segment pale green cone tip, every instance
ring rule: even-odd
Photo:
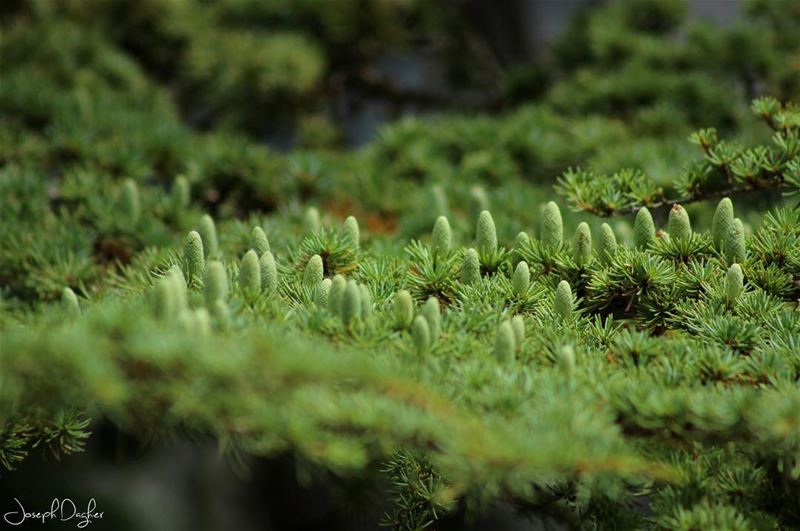
[[[189,206],[191,198],[190,195],[190,186],[186,176],[180,175],[175,178],[171,191],[171,198],[172,208],[176,211],[183,209]]]
[[[530,242],[530,238],[526,232],[522,231],[516,235],[515,240],[515,248],[520,249],[518,248],[523,248],[528,246]]]
[[[430,297],[422,307],[421,314],[426,320],[428,324],[431,345],[439,338],[441,327],[441,312],[439,302],[436,297]]]
[[[269,251],[265,251],[261,256],[259,260],[261,279],[261,288],[264,293],[271,294],[277,290],[277,269],[273,254]]]
[[[485,210],[480,213],[477,224],[476,231],[476,239],[478,248],[491,252],[495,251],[497,247],[497,237],[495,224],[492,216],[490,212]]]
[[[207,264],[205,273],[204,284],[204,293],[206,305],[210,306],[218,300],[227,301],[229,288],[227,274],[224,266],[221,262],[214,260],[210,260]]]
[[[655,226],[651,215],[649,211],[645,206],[639,209],[636,215],[634,225],[634,241],[636,248],[645,249],[655,242],[656,236]]]
[[[340,315],[342,321],[345,327],[349,327],[353,321],[359,318],[361,313],[360,289],[355,280],[349,280],[342,296]]]
[[[516,348],[516,343],[512,325],[507,321],[503,321],[499,326],[497,332],[494,349],[494,357],[501,363],[506,364],[512,362],[514,359]]]
[[[570,285],[566,280],[561,280],[556,289],[554,301],[554,312],[557,317],[563,320],[566,320],[570,318],[572,314],[572,309],[573,297]]]
[[[681,205],[677,204],[670,209],[668,221],[668,232],[671,237],[677,239],[689,239],[692,234],[691,222],[687,211]]]
[[[76,295],[73,290],[69,287],[65,287],[62,291],[61,300],[62,305],[70,316],[78,316],[81,312],[79,302]]]
[[[366,318],[372,315],[373,309],[373,299],[371,293],[366,285],[362,284],[359,285],[360,293],[360,302],[361,312],[362,318]]]
[[[255,250],[259,256],[263,255],[265,253],[270,251],[270,246],[268,238],[266,234],[262,228],[258,226],[253,228],[251,235],[251,248]]]
[[[727,271],[725,280],[727,301],[732,304],[738,299],[743,290],[743,280],[744,278],[742,269],[740,265],[735,262]]]
[[[245,253],[240,266],[238,279],[239,285],[242,291],[251,295],[259,292],[261,287],[260,269],[260,265],[258,257],[255,251],[251,249]]]
[[[517,265],[512,278],[512,287],[514,295],[519,296],[525,295],[528,291],[530,284],[530,271],[528,265],[525,261],[521,261]]]
[[[555,202],[551,201],[544,206],[542,213],[542,218],[540,234],[540,239],[542,243],[551,247],[559,247],[563,241],[563,223],[559,206]]]
[[[612,228],[606,223],[602,223],[600,230],[600,235],[598,244],[599,255],[603,263],[608,263],[610,256],[612,256],[616,250],[617,246],[617,242],[615,234]]]
[[[329,297],[330,290],[332,283],[331,279],[323,279],[317,287],[315,295],[315,303],[318,307],[327,308]]]
[[[399,290],[395,295],[393,304],[395,323],[399,328],[404,329],[411,325],[414,315],[414,309],[413,300],[409,292],[405,290]]]
[[[324,276],[324,268],[322,258],[318,255],[313,255],[309,260],[304,270],[303,283],[308,286],[316,286],[321,282]]]
[[[734,217],[734,210],[732,202],[729,198],[723,198],[717,206],[712,221],[712,226],[711,230],[713,243],[718,250],[721,250],[722,246],[729,231],[733,223]]]
[[[131,179],[126,179],[123,184],[122,189],[122,209],[126,220],[135,225],[141,217],[141,205],[139,191],[137,184]]]
[[[343,232],[350,240],[354,245],[355,249],[360,247],[360,231],[358,223],[354,216],[348,216],[345,221],[343,225]]]
[[[216,256],[218,253],[218,240],[215,222],[211,216],[207,214],[204,214],[201,219],[198,226],[198,232],[202,239],[204,246],[204,257]]]
[[[587,263],[590,260],[592,251],[592,243],[591,230],[586,222],[583,222],[578,225],[573,241],[573,257],[577,265],[581,267]]]
[[[310,207],[306,209],[303,220],[303,224],[304,228],[307,233],[318,233],[321,229],[320,213],[316,207]]]
[[[192,284],[203,277],[205,267],[204,250],[204,243],[199,233],[195,231],[191,231],[187,236],[184,247],[184,259],[186,263],[186,269],[189,283]]]
[[[341,302],[343,294],[347,285],[346,279],[341,275],[337,274],[333,278],[328,298],[328,306],[329,312],[335,315],[339,315],[341,307]]]
[[[723,250],[726,258],[729,263],[744,263],[746,256],[746,251],[745,236],[743,224],[740,219],[736,218],[731,225],[724,241]]]
[[[466,284],[474,283],[480,280],[481,273],[480,272],[480,265],[478,253],[473,247],[467,250],[464,256],[461,273],[462,281]]]
[[[434,225],[432,233],[432,248],[434,252],[445,254],[449,253],[452,243],[452,235],[450,225],[448,219],[444,216],[439,216]]]
[[[514,335],[516,347],[517,351],[520,349],[525,337],[525,325],[523,317],[519,315],[512,317],[510,322]]]
[[[431,341],[429,328],[427,320],[421,316],[417,316],[413,321],[411,328],[411,332],[412,340],[414,344],[416,352],[420,355],[425,354],[429,349]]]
[[[575,366],[575,356],[573,347],[570,345],[563,345],[558,349],[557,363],[560,369],[567,378],[571,378],[574,372]]]

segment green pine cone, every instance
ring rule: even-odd
[[[573,309],[573,297],[570,285],[567,281],[563,280],[558,284],[555,294],[554,303],[554,312],[556,316],[562,320],[567,320],[571,318]]]
[[[181,211],[189,206],[191,198],[189,182],[185,176],[180,175],[175,178],[171,191],[171,197],[170,199],[173,212]]]
[[[174,294],[175,299],[176,313],[180,312],[188,307],[188,297],[186,280],[180,267],[176,264],[171,267],[166,274],[166,278],[170,281]]]
[[[436,297],[430,297],[423,306],[421,310],[421,314],[426,320],[428,324],[430,341],[431,345],[435,343],[440,335],[441,325],[441,313],[439,301]]]
[[[355,249],[360,247],[360,231],[358,223],[355,217],[351,216],[348,216],[345,221],[343,225],[343,232],[350,240],[354,245]]]
[[[328,308],[330,313],[336,315],[340,315],[342,297],[347,285],[346,279],[341,275],[338,274],[334,276],[328,298]]]
[[[413,300],[409,292],[405,290],[399,290],[395,295],[393,304],[395,323],[398,328],[404,329],[409,327],[413,321],[414,313],[414,309]]]
[[[645,249],[655,242],[656,236],[655,226],[651,215],[649,211],[646,207],[641,207],[637,213],[634,224],[634,241],[636,248]]]
[[[511,324],[507,321],[503,321],[499,326],[497,330],[496,339],[494,349],[494,356],[500,363],[507,364],[513,362],[515,356],[516,346],[516,342],[514,332]]]
[[[733,224],[734,218],[734,210],[732,202],[729,198],[723,198],[719,203],[715,211],[712,221],[712,225],[711,232],[714,245],[717,250],[721,250],[729,231]]]
[[[606,223],[602,223],[600,231],[600,235],[598,245],[598,254],[603,263],[607,264],[610,260],[610,257],[615,253],[617,246],[617,242],[615,234],[612,228]]]
[[[725,284],[726,290],[726,297],[729,304],[733,304],[740,296],[743,290],[743,272],[741,267],[737,262],[731,265],[726,274]]]
[[[411,328],[411,332],[412,340],[414,344],[416,352],[420,355],[425,354],[428,350],[431,343],[429,327],[426,319],[421,316],[417,316],[413,321]]]
[[[203,276],[205,267],[204,250],[204,246],[203,241],[199,233],[195,231],[191,231],[187,236],[184,247],[184,259],[186,263],[186,272],[188,276],[188,281],[190,285],[196,285]]]
[[[733,222],[724,241],[723,250],[728,263],[744,263],[746,256],[746,252],[745,235],[743,225],[740,219],[736,218]]]
[[[590,260],[592,251],[592,242],[591,231],[587,223],[583,222],[578,225],[573,241],[573,257],[577,265],[581,267],[587,263]]]
[[[473,247],[467,250],[464,256],[461,272],[462,282],[466,284],[470,284],[479,281],[481,276],[479,256],[477,252]]]
[[[241,290],[245,293],[252,295],[259,293],[261,286],[260,263],[257,255],[255,251],[251,249],[245,253],[240,266],[238,278],[238,282]]]
[[[432,250],[436,253],[446,254],[450,252],[452,243],[452,235],[450,225],[448,219],[444,216],[439,216],[436,221],[432,233]]]
[[[206,305],[210,306],[218,300],[226,301],[228,296],[229,291],[227,274],[224,266],[221,262],[214,260],[210,260],[207,264],[205,272],[204,285],[204,293]]]
[[[305,212],[303,220],[303,225],[306,232],[313,234],[318,233],[321,229],[321,225],[320,214],[317,208],[313,207],[309,207]]]
[[[154,287],[153,300],[154,314],[159,320],[166,321],[179,313],[175,299],[175,291],[171,278],[163,277],[157,281]]]
[[[79,316],[81,313],[79,302],[76,295],[73,290],[69,287],[65,287],[62,291],[61,299],[61,303],[64,308],[69,315],[73,317]]]
[[[214,220],[207,213],[201,217],[197,230],[201,237],[204,245],[204,258],[212,257],[218,255],[218,240],[216,228]]]
[[[262,228],[258,226],[253,228],[251,235],[251,248],[255,250],[259,256],[260,256],[269,251],[270,251],[270,246],[268,238],[266,234]]]
[[[477,224],[476,233],[477,247],[485,252],[494,252],[497,248],[497,237],[496,230],[493,218],[490,212],[485,210],[480,213]]]
[[[349,280],[342,296],[340,316],[345,327],[348,328],[354,320],[359,319],[361,314],[360,288],[355,280]]]
[[[313,255],[309,260],[304,270],[303,283],[307,286],[316,286],[321,282],[324,276],[324,268],[322,258],[318,255]]]
[[[528,291],[530,284],[530,271],[528,265],[524,260],[518,263],[512,278],[512,286],[514,295],[518,297],[525,295]]]
[[[525,323],[523,317],[519,315],[512,317],[510,322],[514,335],[516,348],[518,351],[521,347],[525,337]]]
[[[518,249],[527,247],[530,243],[530,239],[527,233],[522,231],[516,235],[515,239],[515,243],[514,248]]]
[[[131,179],[126,179],[122,185],[121,202],[121,208],[126,221],[127,221],[134,225],[138,222],[141,216],[141,206],[139,190],[137,184]]]
[[[323,308],[327,308],[332,281],[326,278],[327,279],[323,279],[317,287],[315,295],[315,303],[318,307]]]
[[[361,316],[365,319],[372,315],[373,309],[373,299],[371,293],[366,285],[363,284],[359,285],[360,292],[360,296]]]
[[[542,212],[542,219],[540,235],[540,239],[543,244],[555,248],[560,247],[563,241],[563,223],[559,207],[555,202],[552,201],[546,204]]]
[[[573,347],[570,345],[563,345],[558,349],[557,363],[560,369],[569,380],[572,376],[575,368],[575,356]]]
[[[692,231],[690,219],[688,213],[681,205],[676,204],[670,209],[668,221],[668,232],[671,237],[677,239],[691,239]]]
[[[261,279],[261,288],[264,293],[268,294],[272,294],[276,292],[278,284],[277,277],[277,269],[273,254],[269,251],[265,251],[261,256],[259,260]]]

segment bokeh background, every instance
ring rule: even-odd
[[[176,175],[186,174],[206,210],[220,217],[278,213],[299,217],[306,206],[315,205],[330,219],[356,212],[370,233],[408,239],[428,230],[436,216],[446,212],[459,232],[468,232],[477,211],[497,203],[504,208],[493,212],[505,239],[535,224],[536,206],[553,197],[556,178],[569,166],[586,165],[603,172],[631,166],[649,173],[668,190],[682,167],[699,156],[684,139],[696,128],[712,126],[743,144],[767,137],[768,132],[747,109],[751,98],[761,95],[800,100],[800,3],[796,0],[506,0],[3,0],[0,6],[0,165],[7,178],[24,179],[45,173],[64,182],[65,197],[92,187],[102,198],[113,181],[128,177],[169,188]],[[22,463],[17,472],[0,474],[0,504],[17,495],[36,507],[46,507],[54,497],[96,498],[106,517],[94,529],[376,529],[384,510],[379,495],[354,481],[321,474],[288,455],[276,460],[241,461],[221,456],[211,441],[149,444],[99,424],[85,453],[67,457],[57,468],[44,452]],[[485,520],[471,521],[463,509],[443,520],[440,529],[540,529],[544,523],[562,529],[555,520],[521,521],[500,505]],[[4,286],[7,292],[56,299],[61,287],[47,278],[28,277],[25,284]],[[746,221],[757,216],[765,197],[756,195],[737,205]],[[689,210],[700,228],[711,218],[702,203]],[[75,277],[88,280],[99,271],[76,264]],[[100,250],[114,260],[126,251],[100,244]],[[590,217],[576,214],[567,221],[568,227]],[[624,220],[615,226],[625,238]],[[0,278],[19,277],[0,270]]]

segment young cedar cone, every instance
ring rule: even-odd
[[[617,246],[616,236],[612,228],[606,223],[602,223],[600,230],[600,235],[598,245],[598,253],[602,262],[606,264],[610,261],[610,258],[616,250]]]
[[[358,223],[355,217],[351,216],[348,216],[345,221],[343,225],[343,232],[349,239],[353,244],[355,248],[360,248],[360,231]]]
[[[200,221],[197,230],[201,237],[204,245],[204,257],[212,257],[217,255],[218,251],[218,240],[216,228],[214,220],[208,214],[204,214]]]
[[[61,301],[62,306],[69,315],[73,317],[79,316],[81,312],[79,302],[76,295],[73,290],[69,287],[65,287],[62,292]]]
[[[554,312],[556,316],[562,320],[568,320],[572,314],[573,299],[570,285],[566,280],[562,280],[558,285],[555,293],[554,304]]]
[[[636,215],[634,225],[634,241],[636,248],[645,249],[655,242],[656,236],[655,226],[651,215],[649,211],[645,206],[639,209]]]
[[[265,251],[260,257],[259,262],[261,277],[261,288],[264,293],[271,294],[277,290],[277,272],[276,265],[273,254],[269,251]]]
[[[426,320],[428,324],[430,343],[432,344],[436,342],[440,334],[441,326],[441,314],[439,302],[436,297],[430,297],[422,307],[421,314]]]
[[[210,306],[218,300],[227,300],[228,294],[228,280],[224,265],[220,261],[212,260],[207,263],[204,281],[204,293],[206,305]]]
[[[187,236],[184,247],[184,259],[186,263],[189,284],[192,285],[202,278],[205,269],[204,250],[204,246],[203,241],[199,233],[195,231],[191,231]]]
[[[731,225],[724,241],[723,250],[726,258],[729,263],[741,263],[745,261],[746,255],[745,235],[743,225],[740,219],[736,218]]]
[[[729,198],[723,198],[717,206],[712,221],[711,233],[713,242],[716,249],[721,251],[728,233],[733,224],[734,216],[734,210],[732,202]]]
[[[591,259],[592,245],[592,240],[590,228],[587,223],[583,222],[578,225],[573,241],[573,257],[577,265],[581,267],[587,263]]]
[[[432,233],[432,250],[436,253],[446,254],[450,252],[452,241],[452,235],[450,225],[448,219],[444,216],[439,216],[434,225]]]
[[[327,279],[323,279],[317,287],[315,295],[315,303],[318,307],[323,308],[327,307],[328,303],[330,290],[332,282],[331,280],[326,278]]]
[[[485,252],[494,252],[497,247],[497,236],[494,221],[490,212],[485,210],[480,213],[477,224],[476,233],[477,247]]]
[[[512,287],[514,295],[519,297],[525,295],[528,291],[530,284],[530,271],[528,265],[525,261],[520,261],[515,270],[512,279]]]
[[[676,204],[670,209],[668,221],[668,232],[672,238],[679,239],[688,239],[692,236],[692,231],[690,219],[688,213],[681,205]]]
[[[322,258],[318,255],[313,255],[309,260],[304,270],[303,283],[307,286],[316,286],[322,281],[324,274],[324,268]]]
[[[411,335],[416,351],[420,355],[424,354],[428,351],[431,341],[429,328],[427,320],[421,316],[417,316],[414,320],[411,329]]]
[[[353,321],[360,318],[361,312],[360,290],[356,280],[349,280],[342,296],[341,305],[340,316],[345,327],[348,328]]]
[[[726,299],[729,304],[733,304],[739,297],[743,290],[743,272],[741,266],[736,263],[731,265],[726,274],[725,284],[726,290]]]
[[[251,235],[251,248],[255,250],[260,257],[266,252],[270,251],[270,246],[267,235],[261,227],[257,226],[253,228]]]
[[[520,349],[525,337],[525,325],[523,317],[519,315],[512,317],[510,323],[514,334],[516,349],[518,350]]]
[[[552,201],[546,204],[542,212],[542,220],[540,234],[540,239],[543,244],[555,248],[561,246],[563,239],[563,224],[559,206]]]
[[[511,324],[507,321],[503,321],[499,326],[497,330],[496,339],[494,349],[494,356],[500,363],[507,364],[513,361],[514,359],[516,348],[516,343],[514,333]]]
[[[341,308],[341,302],[347,283],[346,279],[341,275],[338,274],[334,276],[328,298],[328,306],[329,312],[335,315],[339,315]]]
[[[480,280],[481,273],[480,272],[480,265],[478,253],[473,247],[467,250],[464,256],[461,272],[462,282],[468,284],[476,282]]]
[[[255,251],[251,249],[246,252],[242,260],[239,271],[238,282],[241,290],[249,295],[253,295],[259,292],[261,287],[260,266],[258,257]]]
[[[411,325],[413,318],[414,310],[412,297],[408,291],[404,290],[399,290],[394,297],[393,305],[395,321],[396,326],[402,329],[404,329]]]

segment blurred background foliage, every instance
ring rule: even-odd
[[[318,206],[326,221],[357,215],[368,238],[404,241],[428,231],[438,215],[447,214],[456,234],[471,234],[478,211],[491,207],[503,242],[538,225],[538,206],[554,196],[557,176],[577,164],[604,173],[628,167],[650,174],[668,193],[682,168],[701,157],[685,139],[693,130],[714,125],[724,137],[748,145],[766,142],[771,131],[748,111],[751,98],[762,95],[800,102],[800,3],[796,0],[752,0],[723,3],[724,25],[697,17],[699,1],[647,0],[564,2],[558,18],[547,1],[413,0],[6,0],[0,3],[0,197],[9,198],[0,209],[0,282],[5,307],[16,308],[57,299],[66,283],[89,297],[132,261],[156,263],[148,247],[177,245],[203,211],[220,220],[221,233],[240,236],[222,245],[233,252],[245,249],[249,228],[271,214],[279,214],[273,245],[282,247],[281,233],[299,234],[304,206]],[[141,184],[143,211],[154,214],[147,222],[132,227],[115,212],[121,182],[128,177]],[[163,198],[181,173],[189,179],[192,201],[188,211],[173,212]],[[737,203],[737,213],[752,226],[778,195],[766,193]],[[711,210],[700,204],[689,207],[696,229],[708,227]],[[567,232],[586,219],[596,228],[598,220],[579,213],[565,218]],[[625,221],[614,226],[625,240]],[[293,476],[295,468],[285,467],[277,473]]]

